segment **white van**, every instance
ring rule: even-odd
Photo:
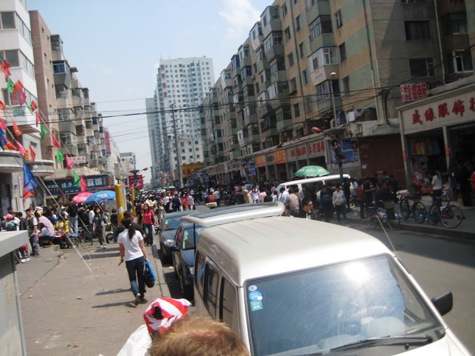
[[[331,185],[333,186],[340,183],[340,174],[336,175],[330,175],[319,177],[301,179],[287,182],[279,184],[276,189],[279,193],[283,186],[287,191],[290,186],[297,185],[300,193],[306,185],[318,185],[320,189],[324,185]],[[351,179],[351,176],[347,174],[343,174],[343,178]]]
[[[400,262],[397,256],[386,248],[380,241],[362,232],[340,226],[312,220],[275,216],[224,223],[207,228],[202,231],[196,254],[194,276],[195,302],[198,315],[207,315],[226,323],[241,336],[253,355],[291,355],[340,353],[390,355],[409,352],[413,355],[470,355],[440,317],[452,309],[452,294],[448,293],[430,300]],[[207,224],[204,217],[200,224]],[[198,219],[190,216],[183,219]]]

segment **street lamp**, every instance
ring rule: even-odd
[[[336,77],[336,73],[335,72],[331,72],[330,77],[330,91],[332,104],[333,112],[333,116],[336,124],[337,119],[336,112],[335,100],[333,88],[333,77]]]
[[[133,176],[134,177],[133,182],[130,187],[131,193],[132,204],[134,215],[136,212],[136,210],[134,202],[135,200],[135,190],[136,186],[137,174],[143,171],[147,171],[148,169],[148,167],[146,167],[140,170],[135,169],[129,171]]]

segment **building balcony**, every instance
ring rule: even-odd
[[[275,112],[274,108],[267,102],[258,106],[258,113],[259,117],[263,117],[264,116]]]
[[[284,46],[282,45],[274,45],[266,51],[266,58],[267,58],[269,62],[276,57],[280,57],[284,56]]]
[[[244,126],[252,125],[257,123],[257,115],[255,114],[249,114],[251,115],[244,116]]]
[[[331,14],[330,10],[329,1],[316,1],[314,5],[313,6],[309,8],[307,7],[306,11],[307,23],[309,24],[315,20],[318,16],[325,15],[329,15]]]
[[[0,151],[0,173],[11,173],[18,172],[22,171],[23,167],[22,162],[22,157],[18,151],[2,150],[4,151]]]
[[[34,162],[30,161],[27,163],[30,170],[34,176],[40,177],[44,177],[49,176],[55,174],[55,172],[54,161],[48,160],[35,160]]]
[[[71,145],[64,145],[65,151],[66,152],[71,155],[74,156],[78,156],[78,149],[77,144],[75,145],[69,144]]]
[[[256,63],[256,67],[257,73],[259,73],[265,70],[269,69],[269,63],[267,59],[263,59],[265,60],[258,60]]]
[[[72,97],[72,102],[74,107],[84,107],[84,99],[83,97],[73,96]]]
[[[271,32],[276,31],[281,31],[281,23],[279,15],[279,6],[268,6],[263,12],[261,16],[261,20],[262,32],[264,38],[266,38]],[[262,21],[265,16],[266,21]]]
[[[333,78],[331,77],[331,73],[338,73],[338,66],[339,65],[336,64],[332,65],[326,65],[321,67],[310,73],[310,77],[313,85],[317,85],[327,80],[333,79],[334,80],[338,79],[338,76]]]
[[[276,72],[271,74],[271,83],[278,82],[288,81],[287,80],[287,72],[285,71],[278,71]]]
[[[72,134],[76,135],[76,126],[74,122],[72,121],[63,121],[59,123],[59,131],[63,133],[69,132],[70,133],[74,133]]]

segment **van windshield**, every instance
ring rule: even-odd
[[[370,258],[281,275],[251,280],[246,283],[248,316],[250,324],[250,340],[252,353],[256,355],[284,355],[327,354],[341,347],[358,349],[358,354],[369,354],[367,349],[371,349],[371,354],[382,355],[390,355],[406,351],[404,345],[409,344],[411,349],[444,337],[444,329],[416,291],[405,277],[397,264],[388,255]]]

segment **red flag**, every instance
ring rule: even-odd
[[[66,162],[66,166],[68,170],[71,170],[72,169],[74,164],[73,162],[67,154],[65,157]]]
[[[21,81],[20,80],[16,80],[18,81],[14,84],[13,89],[14,87],[14,92],[12,93],[16,93],[24,88],[24,87]]]
[[[0,118],[0,129],[7,130],[7,126],[4,119]]]
[[[6,107],[4,103],[0,100],[0,110],[4,110]]]
[[[26,100],[26,98],[27,98],[25,93],[24,90],[21,90],[20,93],[20,105],[21,105],[25,104]]]
[[[3,72],[7,71],[10,67],[10,65],[8,61],[7,60],[3,60],[1,66],[1,71]]]
[[[54,134],[51,134],[51,138],[53,147],[61,148],[61,144],[60,143],[57,139]]]
[[[15,141],[15,142],[18,148],[19,153],[22,155],[23,155],[27,152],[26,151],[22,145],[16,140]]]
[[[38,111],[36,113],[36,127],[38,127],[38,125],[39,125],[41,121],[41,117]]]
[[[30,149],[31,159],[33,161],[35,161],[36,156],[36,152],[30,144],[29,151]]]
[[[5,82],[8,82],[9,78],[11,75],[11,73],[9,69],[7,69],[4,71],[5,77]]]
[[[34,196],[35,192],[34,190],[30,191],[27,191],[24,187],[23,190],[23,200],[25,200],[30,197],[33,196]]]
[[[38,107],[38,106],[34,100],[32,100],[30,104],[30,107],[32,111],[35,111]]]
[[[17,149],[10,141],[6,140],[6,143],[4,147],[5,148],[9,150],[17,150]]]
[[[14,132],[16,136],[21,136],[23,133],[18,126],[14,120],[12,118],[12,123]]]
[[[80,188],[81,192],[83,192],[87,191],[87,184],[83,176],[81,176],[80,179]]]

